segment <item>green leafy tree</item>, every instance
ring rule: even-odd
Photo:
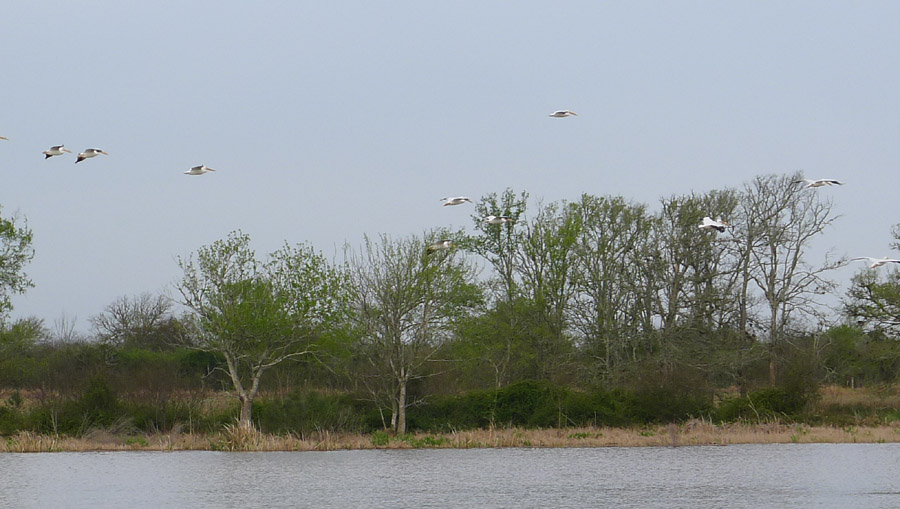
[[[494,292],[494,298],[511,303],[519,294],[518,288],[520,279],[516,267],[517,254],[522,246],[528,195],[525,191],[517,195],[511,189],[507,189],[499,196],[495,193],[488,194],[475,204],[476,213],[472,217],[476,234],[466,239],[465,246],[471,251],[488,261],[494,270],[490,285]],[[508,218],[505,222],[497,224],[486,221],[489,216]]]
[[[577,243],[581,229],[581,217],[564,204],[553,203],[539,207],[538,215],[523,225],[522,242],[517,254],[516,269],[521,279],[521,296],[533,303],[534,325],[527,337],[535,342],[533,347],[537,355],[538,378],[550,380],[569,375],[568,365],[571,361],[572,345],[569,333],[569,311],[577,291],[575,272]]]
[[[643,205],[632,204],[619,197],[598,197],[584,194],[579,202],[571,204],[571,211],[580,216],[582,224],[575,249],[575,280],[577,295],[571,309],[572,322],[580,337],[581,350],[590,360],[587,368],[590,372],[589,379],[609,381],[622,363],[626,361],[636,339],[643,335],[649,326],[641,313],[646,303],[642,298],[643,292],[645,259],[650,252],[650,237],[653,221]]]
[[[896,338],[900,335],[900,272],[886,266],[876,269],[865,268],[859,271],[852,279],[852,283],[844,304],[844,313],[862,325],[870,329],[881,330]],[[891,244],[894,249],[900,250],[900,223],[892,228],[892,234],[895,241]]]
[[[33,236],[32,232],[27,226],[27,221],[16,216],[5,217],[0,206],[0,320],[1,322],[12,308],[11,296],[15,294],[23,294],[28,288],[33,287],[33,283],[24,272],[24,267],[30,262],[34,255],[34,250],[32,246]]]
[[[304,244],[293,247],[286,245],[261,262],[250,246],[250,237],[238,231],[208,246],[201,247],[195,255],[178,261],[185,275],[176,285],[185,305],[193,312],[187,321],[194,331],[193,346],[221,354],[224,358],[234,390],[241,403],[240,425],[247,428],[252,427],[251,412],[253,400],[257,396],[263,374],[269,369],[289,359],[301,357],[314,351],[316,339],[346,314],[345,273],[331,266],[323,256]]]

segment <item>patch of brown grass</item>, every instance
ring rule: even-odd
[[[876,385],[876,386],[852,389],[847,387],[835,386],[826,386],[821,388],[819,392],[821,399],[819,403],[826,407],[832,405],[874,408],[892,407],[900,409],[900,386],[892,385]]]

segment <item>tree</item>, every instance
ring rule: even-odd
[[[509,187],[499,197],[494,193],[487,194],[475,205],[476,213],[472,217],[475,229],[480,234],[467,238],[465,244],[468,249],[487,260],[494,268],[494,277],[490,286],[495,289],[495,298],[510,303],[518,296],[519,280],[516,269],[516,257],[522,243],[525,211],[526,211],[528,194],[524,192],[517,196]],[[491,224],[484,220],[490,215],[512,219],[500,224]]]
[[[642,268],[650,250],[649,242],[652,220],[643,205],[630,204],[620,197],[598,197],[583,194],[581,201],[571,204],[572,212],[580,216],[582,225],[575,249],[575,280],[577,295],[572,306],[572,323],[579,333],[582,350],[593,361],[588,369],[607,382],[620,363],[626,358],[633,339],[641,335],[648,326],[641,316],[641,288],[644,282]]]
[[[408,398],[410,382],[425,376],[424,365],[435,358],[448,337],[451,324],[462,317],[482,301],[482,293],[475,281],[475,269],[454,249],[429,251],[425,248],[438,236],[432,234],[423,239],[413,237],[395,240],[383,234],[377,244],[367,237],[360,253],[350,255],[355,320],[361,335],[360,353],[370,364],[373,374],[361,380],[376,398],[390,405],[392,429],[401,434],[406,432],[406,410],[412,403]]]
[[[882,267],[880,270],[865,268],[853,276],[851,287],[848,292],[848,299],[844,304],[845,314],[857,321],[859,325],[863,325],[871,329],[882,330],[895,337],[900,336],[900,271],[892,270],[888,267]],[[891,228],[894,241],[891,245],[894,249],[900,250],[900,223]]]
[[[241,403],[240,426],[252,428],[251,414],[253,401],[258,393],[261,379],[266,370],[287,360],[306,355],[313,351],[315,340],[346,312],[343,290],[346,286],[343,272],[331,266],[323,256],[306,245],[286,246],[271,254],[266,261],[257,260],[248,236],[237,230],[224,239],[200,248],[194,256],[178,260],[185,276],[176,285],[185,305],[193,312],[188,321],[194,332],[193,347],[220,353],[224,358],[236,394]]]
[[[655,261],[650,279],[657,281],[658,292],[655,306],[659,314],[663,335],[683,327],[710,329],[716,325],[716,310],[725,309],[729,292],[721,276],[729,271],[724,254],[729,233],[705,232],[697,228],[704,216],[711,215],[729,217],[734,209],[736,201],[731,191],[712,191],[703,195],[674,196],[664,200],[654,230],[653,242],[657,250],[652,256]]]
[[[537,354],[538,378],[550,379],[565,372],[563,366],[572,346],[568,335],[570,306],[577,292],[575,281],[576,247],[581,228],[581,217],[564,204],[552,203],[541,207],[536,216],[523,225],[522,242],[516,256],[516,269],[521,279],[521,293],[523,298],[530,300],[533,305],[535,320],[529,336],[535,341],[533,345]]]
[[[1,322],[12,308],[11,298],[12,294],[22,294],[29,288],[34,286],[32,282],[23,271],[25,265],[30,262],[34,255],[34,250],[32,246],[33,236],[32,232],[27,226],[27,221],[23,219],[20,223],[18,216],[4,217],[0,206],[0,320]]]
[[[128,345],[133,347],[153,349],[164,349],[176,341],[180,328],[178,321],[171,315],[172,307],[172,300],[162,295],[154,297],[147,292],[131,298],[123,296],[107,306],[104,312],[91,318],[91,322],[99,338],[103,341],[116,346]]]
[[[770,384],[776,381],[776,354],[785,339],[785,332],[793,317],[805,317],[821,318],[821,308],[816,298],[835,289],[835,283],[825,277],[825,273],[844,264],[844,259],[832,260],[827,256],[819,266],[809,265],[804,256],[813,239],[824,231],[836,218],[831,212],[831,202],[820,198],[815,189],[807,189],[792,183],[803,176],[799,173],[792,175],[771,175],[759,176],[745,186],[740,203],[746,223],[741,231],[754,241],[750,244],[748,273],[751,280],[762,294],[767,321],[762,327],[768,336],[769,352],[769,372]]]

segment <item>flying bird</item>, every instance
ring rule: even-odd
[[[109,154],[100,149],[89,148],[84,150],[84,152],[79,153],[76,160],[76,164],[86,159],[95,157],[100,154],[108,155]]]
[[[711,219],[711,218],[707,216],[702,219],[702,223],[697,227],[702,230],[715,230],[719,232],[724,232],[726,228],[731,227],[731,225],[720,218],[716,220]]]
[[[3,136],[0,136],[0,140],[8,140],[8,138]]]
[[[489,215],[484,218],[484,222],[488,224],[494,224],[515,223],[516,219],[512,217],[508,216],[501,216]]]
[[[800,183],[804,183],[808,184],[803,188],[813,188],[825,186],[838,185],[843,185],[843,183],[837,180],[831,179],[803,179],[797,180],[792,182],[796,184]]]
[[[554,112],[549,115],[551,117],[561,118],[570,116],[574,115],[575,116],[579,116],[575,112],[568,110],[559,110]]]
[[[427,251],[432,252],[440,250],[444,250],[448,249],[452,247],[452,241],[448,239],[442,239],[431,244],[427,247]]]
[[[53,146],[47,150],[42,152],[45,156],[45,160],[50,158],[54,156],[62,155],[65,153],[73,153],[64,147],[64,145],[56,145],[58,146]]]
[[[444,202],[443,206],[450,206],[459,205],[466,202],[473,203],[471,199],[467,197],[460,196],[461,197],[447,197],[440,199]]]
[[[893,259],[886,257],[881,258],[867,257],[859,257],[850,259],[853,261],[860,260],[865,260],[870,262],[870,268],[876,268],[889,263],[900,263],[900,259]]]
[[[200,165],[192,167],[189,171],[184,172],[184,174],[191,175],[200,175],[204,174],[208,172],[214,172],[215,170],[204,165]]]

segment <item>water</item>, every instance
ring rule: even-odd
[[[751,507],[900,507],[900,444],[772,444],[666,448],[516,449],[448,450],[394,450],[315,452],[239,453],[203,452],[139,452],[0,454],[0,507],[28,508],[79,507],[180,507],[203,508],[242,507],[300,507],[325,508],[386,507],[546,508],[551,507]]]

